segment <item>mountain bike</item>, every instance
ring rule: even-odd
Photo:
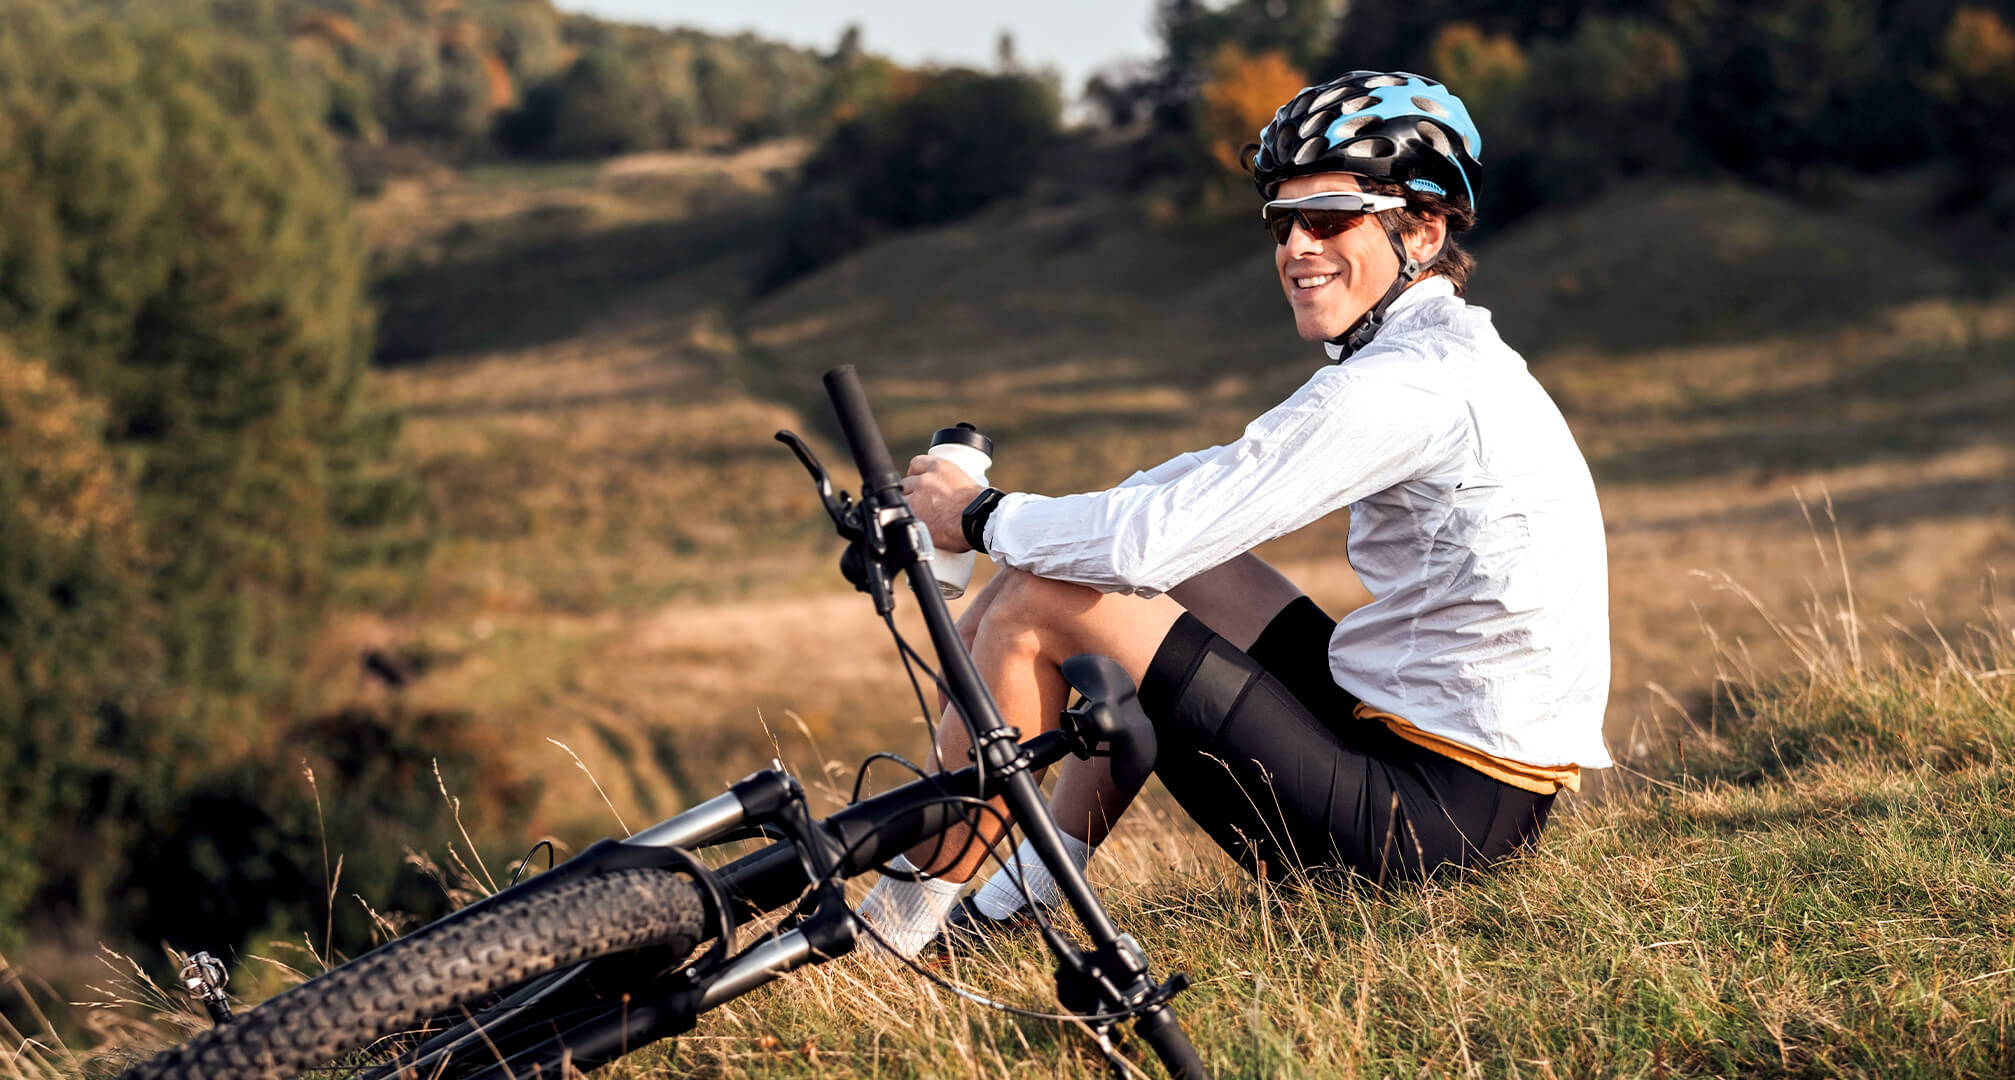
[[[1143,780],[1155,761],[1155,734],[1122,667],[1107,657],[1075,656],[1062,669],[1078,696],[1056,729],[1025,740],[1003,722],[937,588],[930,539],[901,494],[897,472],[852,366],[827,371],[824,382],[863,484],[859,499],[839,491],[805,442],[789,430],[776,433],[810,473],[825,509],[846,543],[841,569],[887,622],[907,666],[924,662],[894,628],[895,581],[903,575],[921,609],[941,670],[931,675],[972,733],[973,764],[913,781],[849,804],[822,820],[812,816],[802,784],[780,766],[751,774],[720,795],[622,840],[602,839],[567,861],[301,984],[130,1069],[124,1080],[247,1080],[322,1071],[370,1079],[497,1080],[592,1069],[659,1040],[691,1030],[702,1014],[800,968],[843,957],[876,932],[847,903],[842,883],[995,808],[996,797],[1047,865],[1090,941],[1087,949],[1065,938],[1038,913],[1038,930],[1055,957],[1059,1013],[1009,1011],[1084,1024],[1115,1070],[1128,1069],[1109,1036],[1126,1022],[1178,1080],[1209,1076],[1169,1004],[1190,982],[1182,972],[1157,981],[1136,939],[1120,931],[1064,850],[1036,778],[1040,770],[1069,756],[1108,756],[1122,785]],[[708,847],[754,840],[762,847],[713,869],[698,854]],[[737,938],[743,923],[781,911],[785,916],[743,946]]]

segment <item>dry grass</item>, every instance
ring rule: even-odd
[[[1225,440],[1320,361],[1282,319],[1258,231],[1242,220],[1165,225],[1119,200],[997,210],[975,222],[890,241],[756,303],[743,288],[761,249],[702,246],[667,263],[635,234],[690,213],[693,184],[743,207],[758,237],[768,165],[715,173],[685,159],[463,180],[390,194],[374,212],[420,238],[396,251],[416,268],[403,279],[448,308],[490,268],[427,246],[458,231],[549,253],[557,207],[605,206],[560,231],[574,238],[549,267],[572,312],[551,332],[387,372],[384,387],[412,410],[407,439],[438,505],[440,548],[423,594],[402,612],[376,604],[331,625],[313,681],[325,703],[365,694],[350,666],[358,646],[405,642],[453,659],[407,693],[420,706],[471,708],[501,732],[522,732],[519,769],[552,771],[543,735],[576,747],[628,817],[668,812],[784,749],[822,763],[916,742],[917,710],[871,616],[831,571],[832,543],[797,466],[768,436],[784,425],[812,435],[839,474],[816,375],[837,362],[858,364],[898,451],[954,418],[977,421],[1000,440],[999,484],[1054,492],[1102,486],[1178,450]],[[1483,249],[1475,299],[1494,308],[1566,413],[1596,470],[1610,531],[1615,672],[1608,730],[1616,750],[1641,761],[1680,713],[1701,714],[1716,675],[1704,622],[1768,663],[1789,658],[1743,598],[1720,585],[1726,574],[1775,607],[1793,607],[1827,576],[1807,518],[1830,502],[1869,626],[1972,607],[1985,574],[2015,557],[2014,307],[2005,293],[1967,294],[1947,262],[1879,231],[1881,218],[1814,212],[1734,189],[1641,191],[1497,238]],[[1333,611],[1363,598],[1344,559],[1342,515],[1264,549]],[[609,827],[560,772],[531,825],[584,836]],[[590,296],[567,291],[569,268],[594,254],[612,287]],[[640,172],[686,188],[624,188]],[[1854,276],[1873,259],[1881,281]],[[427,276],[442,265],[476,277]]]

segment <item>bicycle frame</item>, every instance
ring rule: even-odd
[[[1118,931],[1065,850],[1035,775],[1067,755],[1116,754],[1115,768],[1143,775],[1152,762],[1153,730],[1131,697],[1132,684],[1110,659],[1074,657],[1064,674],[1088,701],[1065,715],[1063,728],[1024,741],[1003,722],[956,629],[932,575],[930,538],[900,495],[899,479],[850,365],[827,373],[825,382],[865,485],[858,503],[836,494],[810,449],[788,432],[779,432],[813,476],[828,511],[851,546],[842,567],[883,615],[893,609],[893,575],[905,573],[939,656],[949,696],[973,733],[974,765],[913,781],[814,821],[798,781],[779,769],[756,772],[720,795],[621,841],[601,840],[557,868],[448,917],[461,919],[507,896],[525,896],[582,876],[644,866],[693,873],[706,890],[724,942],[697,962],[651,950],[603,958],[539,978],[366,1076],[409,1075],[474,1080],[526,1075],[535,1066],[593,1068],[648,1043],[692,1029],[700,1014],[798,968],[842,956],[856,946],[860,927],[839,886],[967,819],[972,800],[1002,798],[1092,939],[1088,952],[1044,931],[1058,962],[1059,999],[1093,1026],[1103,1051],[1118,1065],[1105,1033],[1119,1018],[1133,1018],[1138,1032],[1178,1080],[1202,1080],[1208,1076],[1167,1002],[1189,984],[1181,973],[1156,983],[1138,943]],[[807,896],[779,930],[734,955],[725,955],[734,921],[778,909]],[[693,849],[757,833],[779,836],[778,842],[710,872],[690,854]]]

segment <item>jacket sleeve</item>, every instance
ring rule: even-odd
[[[1046,577],[1076,582],[1104,590],[1154,595],[1265,541],[1293,531],[1366,496],[1439,470],[1459,453],[1468,413],[1462,403],[1384,372],[1365,376],[1330,366],[1283,403],[1251,422],[1240,439],[1201,455],[1178,473],[1163,465],[1108,491],[1051,498],[1017,492],[1004,498],[988,524],[988,548],[998,563]]]

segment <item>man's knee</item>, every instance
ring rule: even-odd
[[[1003,569],[999,590],[983,619],[986,624],[1049,626],[1090,611],[1105,595],[1085,585],[1039,577],[1021,570]]]

